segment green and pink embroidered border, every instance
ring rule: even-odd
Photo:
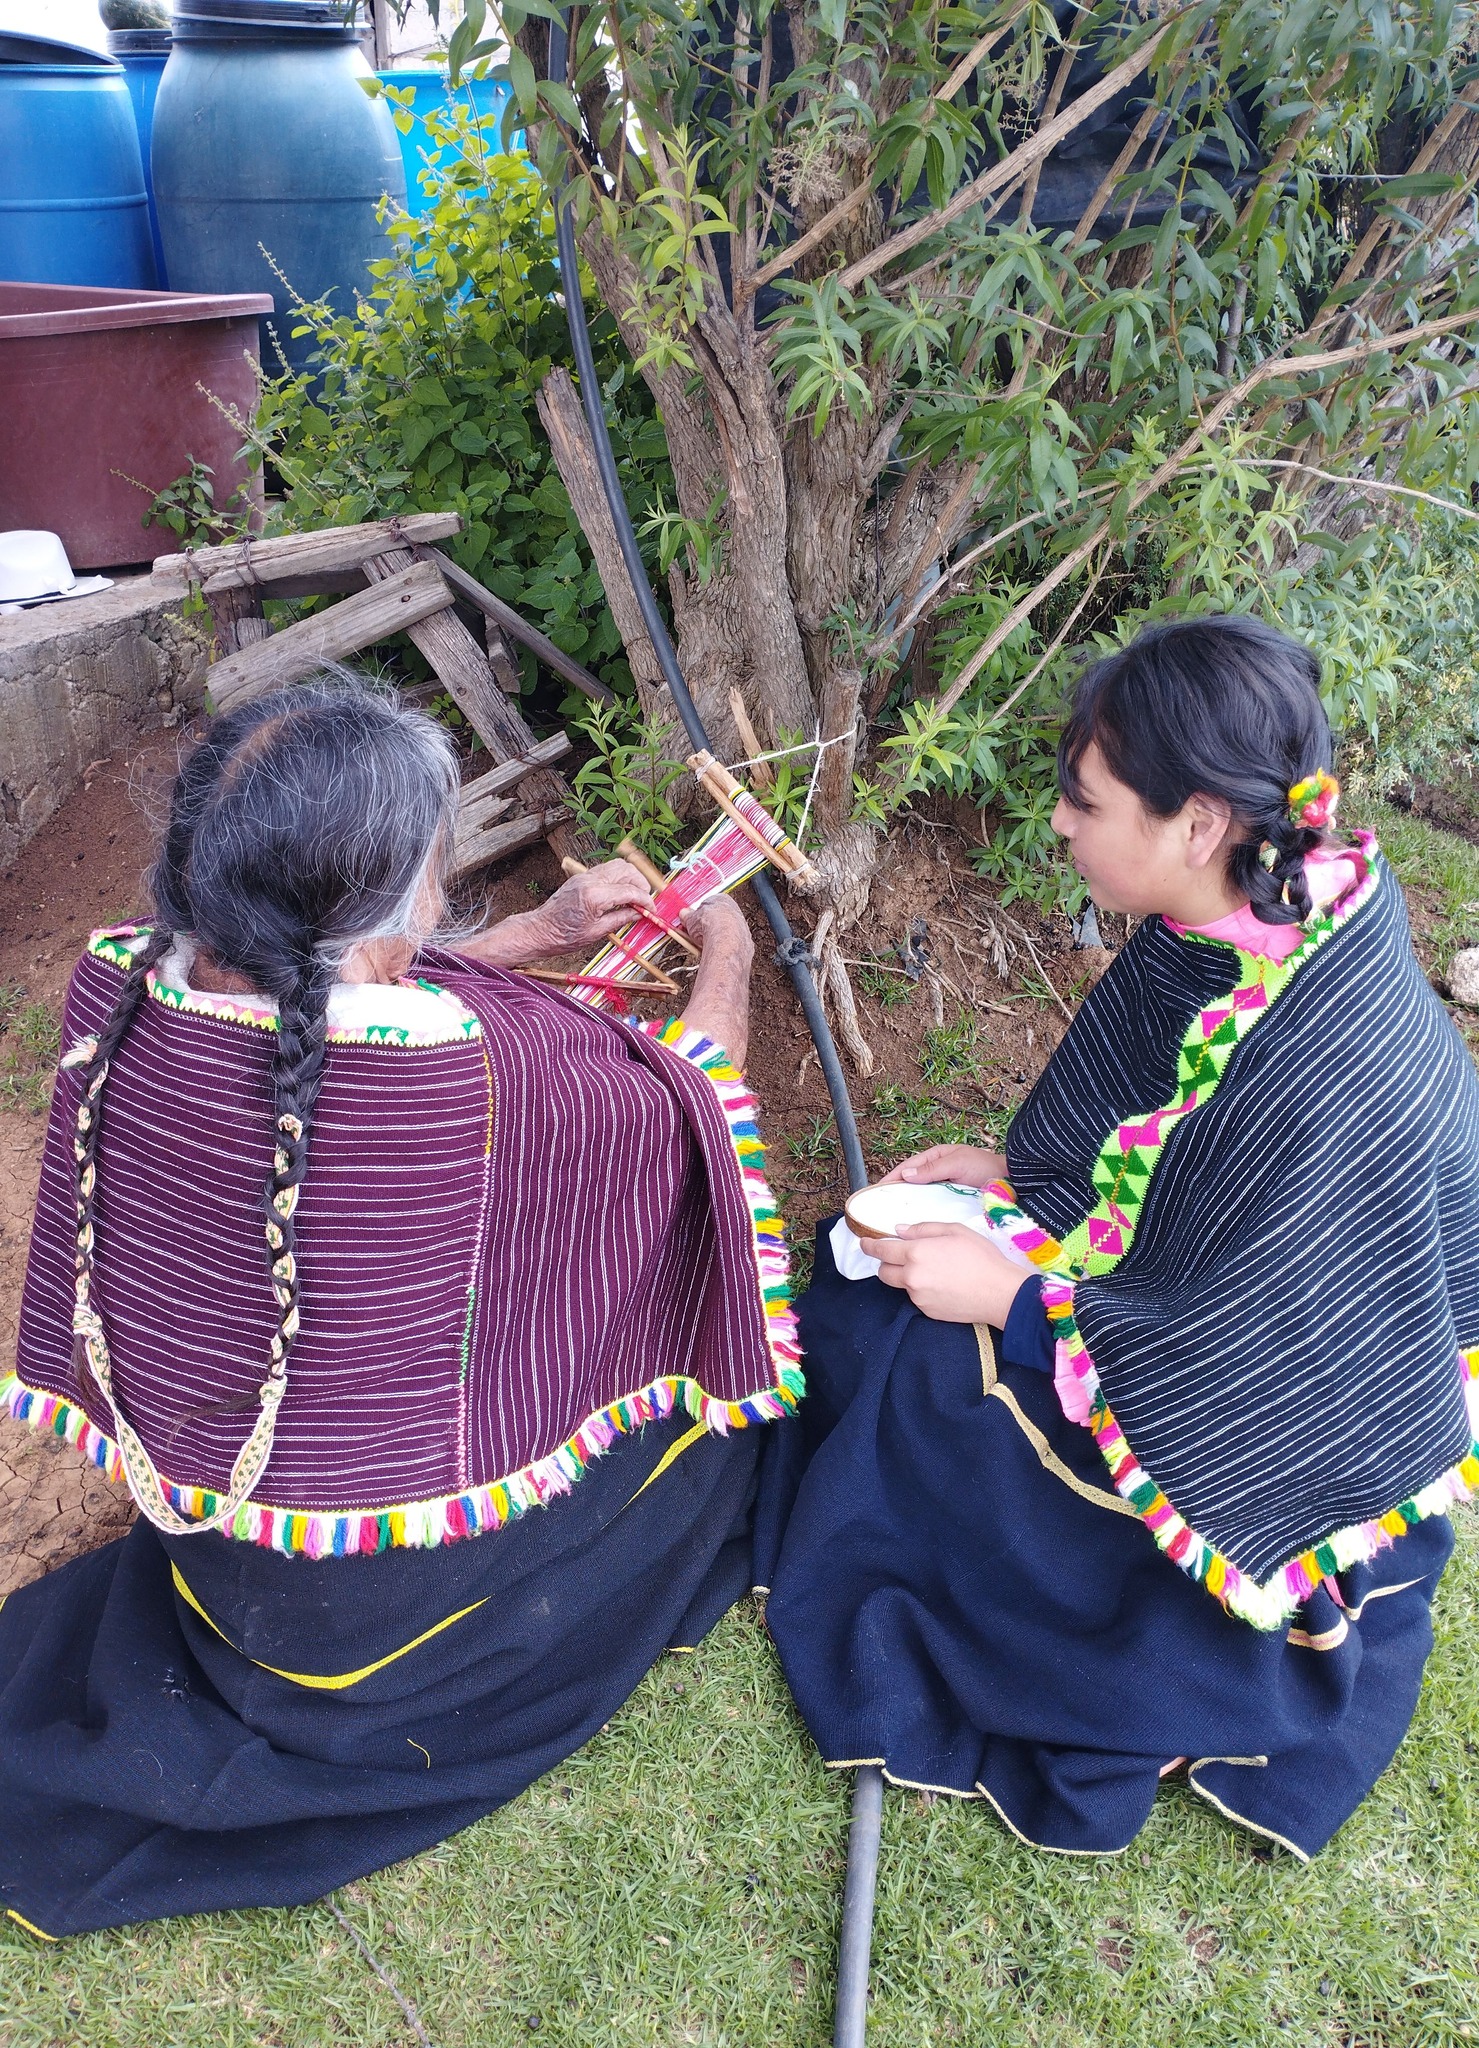
[[[1189,1028],[1178,1056],[1176,1092],[1167,1104],[1145,1116],[1128,1120],[1111,1130],[1090,1172],[1100,1202],[1067,1236],[1062,1250],[1084,1276],[1109,1272],[1130,1248],[1151,1176],[1174,1128],[1213,1094],[1234,1052],[1305,965],[1370,899],[1379,885],[1374,834],[1359,831],[1354,837],[1364,871],[1357,885],[1311,926],[1304,941],[1282,962],[1241,952],[1239,981],[1228,994],[1199,1013]],[[1226,944],[1188,934],[1196,943]]]
[[[405,983],[440,998],[445,1014],[432,1029],[414,1029],[400,1024],[369,1021],[348,1026],[331,1022],[327,1034],[330,1043],[406,1047],[474,1040],[480,1036],[478,1021],[447,991],[425,979]],[[165,1007],[185,1014],[200,1015],[275,1033],[277,1027],[276,1007],[249,996],[223,994],[180,987],[168,980],[159,966],[146,977],[149,996]],[[127,972],[135,962],[132,942],[147,933],[147,926],[123,925],[95,931],[89,939],[89,954]]]
[[[1288,987],[1300,968],[1369,901],[1380,883],[1374,835],[1357,833],[1365,871],[1355,888],[1315,923],[1300,946],[1281,963],[1243,953],[1236,988],[1195,1017],[1179,1054],[1176,1093],[1162,1109],[1118,1125],[1108,1136],[1091,1172],[1100,1202],[1060,1244],[1018,1205],[1010,1185],[997,1183],[985,1190],[985,1213],[1043,1273],[1042,1298],[1057,1341],[1058,1363],[1082,1384],[1089,1424],[1118,1492],[1141,1516],[1161,1549],[1232,1611],[1263,1630],[1280,1627],[1325,1577],[1373,1555],[1420,1520],[1449,1508],[1479,1485],[1479,1348],[1459,1355],[1474,1442],[1467,1458],[1379,1518],[1340,1529],[1259,1584],[1187,1523],[1135,1457],[1109,1405],[1075,1315],[1078,1281],[1112,1271],[1132,1244],[1150,1180],[1176,1125],[1212,1096],[1236,1048]]]

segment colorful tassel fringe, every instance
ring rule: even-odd
[[[783,1419],[805,1392],[797,1327],[789,1296],[789,1265],[783,1224],[763,1172],[764,1148],[759,1136],[755,1099],[721,1047],[702,1035],[670,1022],[637,1027],[705,1072],[723,1108],[750,1213],[757,1282],[764,1309],[766,1338],[775,1373],[774,1384],[737,1402],[717,1400],[686,1375],[662,1378],[594,1413],[557,1449],[502,1480],[434,1499],[378,1509],[299,1512],[247,1502],[223,1532],[239,1540],[310,1558],[371,1553],[395,1547],[429,1547],[494,1530],[571,1489],[592,1462],[618,1439],[681,1408],[714,1433]],[[123,1477],[119,1447],[92,1424],[81,1408],[57,1395],[27,1386],[13,1373],[0,1380],[0,1397],[12,1418],[75,1445],[112,1480]],[[219,1497],[206,1488],[166,1486],[171,1503],[183,1514],[208,1518]]]

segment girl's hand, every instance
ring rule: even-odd
[[[959,1224],[925,1223],[908,1226],[895,1238],[860,1240],[863,1250],[880,1262],[879,1278],[888,1285],[903,1289],[921,1312],[935,1320],[960,1323],[987,1323],[1003,1329],[1016,1294],[1024,1284],[1035,1284],[1036,1276],[1007,1258],[982,1236]]]
[[[1006,1178],[1008,1169],[1005,1154],[981,1148],[954,1144],[935,1146],[904,1160],[883,1177],[880,1186],[899,1182],[922,1184],[948,1181],[979,1188]]]

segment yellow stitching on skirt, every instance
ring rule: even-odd
[[[176,1589],[191,1608],[222,1641],[257,1667],[296,1685],[311,1689],[338,1690],[354,1685],[408,1654],[486,1603],[486,1597],[450,1615],[401,1647],[359,1669],[340,1675],[321,1675],[298,1673],[271,1666],[249,1656],[230,1640],[206,1611],[187,1584],[177,1565],[172,1563],[171,1570]]]

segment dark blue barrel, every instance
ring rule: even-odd
[[[0,277],[23,281],[150,289],[157,284],[141,155],[128,87],[122,68],[96,53],[38,38],[0,37]]]
[[[279,349],[294,369],[305,368],[313,341],[291,338],[293,300],[329,297],[336,313],[352,313],[356,293],[370,290],[369,264],[390,254],[390,239],[377,214],[384,195],[404,207],[406,187],[398,136],[387,104],[363,91],[360,82],[373,76],[359,48],[354,12],[333,0],[182,0],[173,19],[173,45],[156,97],[152,141],[153,184],[171,289],[212,293],[270,292],[275,299],[274,338],[264,331],[263,366],[277,368]]]
[[[148,201],[152,243],[159,287],[167,287],[167,277],[152,187],[150,147],[154,104],[160,79],[171,48],[171,32],[167,29],[126,29],[108,33],[109,54],[123,67],[133,107]]]

